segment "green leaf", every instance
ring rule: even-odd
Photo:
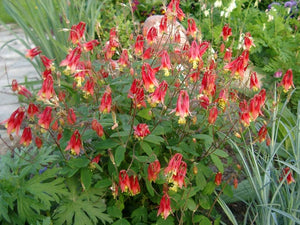
[[[114,206],[111,206],[107,208],[107,211],[110,216],[116,218],[122,218],[122,212],[118,207]]]
[[[126,219],[122,218],[123,219],[120,219],[112,224],[113,225],[130,225],[130,224]]]
[[[195,210],[197,206],[193,199],[189,198],[188,200],[187,198],[187,206],[189,210],[194,211]]]
[[[200,206],[204,209],[208,209],[206,210],[210,209],[211,205],[211,203],[209,197],[210,196],[204,195],[201,194],[199,200],[199,202]]]
[[[232,186],[230,185],[226,185],[226,186],[223,190],[224,195],[226,195],[232,198],[233,197],[233,193]]]
[[[106,150],[110,148],[113,148],[119,145],[120,145],[120,144],[112,139],[107,139],[107,140],[96,142],[94,146],[96,150]]]
[[[99,181],[95,184],[95,188],[106,188],[112,185],[112,183],[110,179],[103,179]]]
[[[214,154],[218,156],[223,158],[227,158],[229,156],[228,153],[219,149],[215,150],[217,151],[214,151],[213,155]]]
[[[210,181],[210,183],[209,181],[203,191],[204,196],[205,195],[211,195],[215,189],[215,185],[216,186],[214,182]]]
[[[147,120],[151,120],[152,116],[151,115],[153,114],[149,113],[151,109],[152,108],[146,108],[141,110],[140,110],[137,115]]]
[[[202,215],[201,215],[199,219],[199,225],[212,225],[211,221],[206,217]]]
[[[125,158],[125,154],[126,150],[123,146],[119,146],[115,151],[115,161],[117,166],[119,166],[124,159]]]
[[[161,217],[160,216],[156,223],[156,225],[172,225],[176,224],[174,222],[174,218],[172,216],[168,216],[166,220]]]
[[[90,160],[84,157],[80,157],[78,158],[71,158],[68,162],[68,166],[70,166],[72,168],[79,168],[77,169],[83,168],[88,166],[90,162]]]
[[[212,161],[214,164],[222,174],[224,171],[224,167],[222,162],[218,156],[214,154],[211,154],[210,156],[212,160]]]
[[[145,142],[141,141],[140,143],[141,147],[148,156],[152,155],[152,149],[149,144],[148,144]]]
[[[154,196],[154,192],[153,188],[151,184],[148,180],[148,178],[145,183],[146,183],[146,187],[149,193],[152,197]]]
[[[110,138],[115,137],[124,137],[129,136],[129,130],[128,131],[124,131],[113,133],[111,136],[110,134]]]
[[[147,222],[148,213],[146,208],[145,207],[141,207],[136,209],[132,212],[131,216],[132,220],[132,224],[136,224],[140,222]]]
[[[207,184],[207,182],[205,178],[203,173],[198,168],[198,172],[196,176],[196,185],[201,189],[199,190],[203,190]]]
[[[161,142],[164,142],[164,139],[162,137],[158,136],[156,136],[151,134],[149,135],[148,136],[144,138],[144,142],[145,141],[155,144],[160,145]]]
[[[81,182],[83,189],[84,190],[88,190],[90,188],[92,181],[92,175],[93,175],[91,171],[89,170],[91,169],[86,168],[82,168],[81,171]]]

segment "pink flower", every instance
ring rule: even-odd
[[[160,205],[158,211],[157,216],[161,215],[165,220],[169,215],[171,211],[170,200],[170,198],[167,193],[164,193],[160,202]]]
[[[193,18],[189,18],[187,22],[188,22],[188,28],[186,34],[188,36],[190,35],[191,36],[195,39],[196,38],[196,34],[198,30],[195,22]]]
[[[27,50],[27,52],[25,56],[28,58],[32,59],[31,60],[36,56],[40,54],[42,52],[39,47],[37,47]]]

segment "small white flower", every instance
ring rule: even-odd
[[[218,0],[214,3],[214,7],[216,7],[217,8],[222,6],[222,0]]]
[[[209,14],[209,10],[205,10],[204,13],[204,14],[206,18]]]
[[[202,11],[205,11],[206,9],[206,4],[203,4],[201,8]]]
[[[266,26],[265,22],[264,24],[263,22],[263,32],[265,30]]]
[[[221,11],[220,16],[223,17],[224,15],[224,11]]]
[[[229,13],[233,11],[237,6],[236,5],[235,0],[232,0],[227,10]]]
[[[270,21],[274,20],[274,16],[273,16],[270,14],[268,14],[268,22],[272,22]]]

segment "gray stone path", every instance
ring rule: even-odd
[[[23,83],[26,76],[28,81],[37,80],[40,78],[31,63],[26,59],[8,47],[6,46],[2,49],[0,49],[0,122],[4,121],[10,117],[11,113],[17,109],[19,105],[17,96],[12,93],[11,87],[11,83],[13,79],[17,79],[18,83]],[[21,38],[25,38],[23,31],[15,25],[10,25],[12,32],[6,29],[4,26],[0,25],[0,47],[7,42],[16,38],[13,33],[17,34]],[[26,54],[26,47],[19,40],[15,40],[11,42],[8,45],[14,48],[25,54]],[[11,145],[15,145],[16,140],[12,142],[9,138],[3,125],[0,125],[0,133],[1,137],[5,139],[5,141]],[[0,155],[6,149],[4,144],[0,139]]]

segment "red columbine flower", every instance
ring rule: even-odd
[[[225,24],[222,30],[222,36],[224,41],[227,41],[228,37],[230,37],[232,34],[232,30],[229,26],[228,24]]]
[[[131,98],[133,101],[134,107],[140,108],[141,106],[146,107],[146,104],[144,100],[144,91],[142,85],[142,81],[137,79],[134,79],[128,94],[128,98]]]
[[[171,174],[170,178],[171,176],[171,179],[173,175],[178,173],[179,168],[182,161],[182,155],[180,153],[176,153],[170,160],[168,164],[168,166],[169,167],[165,168],[164,173],[166,175]]]
[[[186,34],[188,37],[189,35],[192,36],[195,40],[197,31],[198,30],[195,22],[193,18],[189,18],[188,21],[188,28]]]
[[[102,125],[95,119],[92,121],[92,129],[96,132],[99,137],[102,137],[104,133]]]
[[[267,126],[265,125],[263,125],[260,129],[258,133],[258,138],[259,142],[263,142],[265,140],[268,133]]]
[[[163,105],[164,103],[164,99],[166,94],[167,88],[168,90],[168,85],[166,81],[162,81],[159,86],[159,87],[155,89],[154,94],[153,92],[150,96],[150,103],[151,107],[155,107],[156,105],[157,104],[161,102]]]
[[[37,147],[37,148],[41,148],[43,143],[41,139],[42,138],[36,137],[35,139],[35,143]]]
[[[92,79],[88,79],[87,81],[86,79],[86,82],[83,88],[84,89],[82,89],[85,94],[85,98],[86,97],[90,95],[92,95],[93,97],[94,92],[94,88],[95,84],[93,80]]]
[[[250,78],[250,89],[255,90],[253,91],[258,91],[260,88],[260,84],[259,84],[256,72],[252,72]]]
[[[76,71],[77,65],[79,62],[81,56],[82,50],[79,46],[72,50],[71,50],[64,60],[61,61],[60,66],[67,66],[66,71],[67,73],[70,69],[70,73],[74,73]]]
[[[24,107],[20,107],[12,113],[9,119],[4,121],[3,123],[6,122],[5,128],[6,126],[7,130],[8,135],[9,135],[15,131],[16,131],[17,136],[18,136],[20,128],[20,127],[25,116],[25,109]]]
[[[38,107],[33,103],[30,103],[27,110],[27,114],[29,117],[29,119],[33,119],[34,115],[38,113],[39,111]]]
[[[55,94],[54,88],[53,85],[53,79],[52,75],[48,75],[43,81],[42,87],[38,93],[38,96],[41,98],[39,99],[45,100],[43,99],[50,100]]]
[[[231,48],[227,48],[224,55],[224,61],[229,62],[231,62],[232,52]]]
[[[224,111],[225,111],[226,106],[228,102],[228,90],[226,89],[222,89],[219,94],[219,96],[217,100],[215,101],[217,101],[220,108]]]
[[[244,51],[240,56],[231,62],[224,66],[225,71],[226,70],[230,70],[232,75],[236,76],[234,77],[241,80],[242,80],[244,76],[244,73],[247,68],[249,59],[249,53],[248,51]]]
[[[244,40],[244,49],[248,50],[249,51],[251,47],[251,46],[255,46],[253,42],[253,40],[250,33],[248,31],[245,35]]]
[[[130,194],[133,196],[140,193],[140,186],[138,181],[138,177],[134,175],[134,176],[129,177],[130,189],[129,187],[130,191]]]
[[[21,95],[22,95],[28,98],[32,96],[31,92],[24,86],[23,85],[19,85],[15,79],[12,82],[12,90],[15,91],[13,92],[18,91],[18,94]]]
[[[42,62],[45,67],[46,70],[54,70],[54,66],[53,61],[55,60],[50,59],[43,55],[40,56]]]
[[[196,41],[194,40],[191,45],[190,49],[189,50],[189,63],[190,61],[193,65],[193,69],[196,69],[198,65],[199,60],[200,62],[199,53],[199,47]]]
[[[164,75],[167,76],[169,76],[170,72],[169,74],[169,70],[171,69],[171,64],[169,55],[167,51],[166,50],[162,50],[164,51],[161,54],[161,63],[160,70],[163,70],[164,71]]]
[[[80,22],[76,25],[73,25],[71,28],[68,40],[70,41],[71,40],[73,44],[74,44],[78,43],[81,38],[83,37],[86,25],[84,22]]]
[[[128,66],[129,66],[130,63],[129,62],[128,52],[125,48],[124,50],[123,48],[122,53],[118,61],[119,67],[120,67],[120,71],[124,70],[122,69],[124,68]]]
[[[285,93],[288,92],[291,87],[295,88],[294,87],[293,80],[293,74],[291,69],[287,70],[287,71],[283,77],[283,78],[280,84],[279,85],[279,86],[283,86],[284,90],[283,90]]]
[[[128,175],[126,171],[125,170],[121,170],[119,173],[119,185],[121,189],[122,193],[125,192],[127,192],[129,190],[130,186],[129,176]]]
[[[98,46],[100,44],[98,40],[92,40],[83,44],[83,48],[85,52],[89,52],[89,51],[93,52],[94,47]]]
[[[95,156],[91,161],[93,163],[94,163],[98,164],[100,160],[101,156],[101,154],[99,154]]]
[[[142,35],[138,35],[136,39],[136,41],[134,47],[134,51],[137,56],[139,56],[143,54],[144,43],[144,39]]]
[[[209,114],[208,120],[209,124],[214,124],[217,118],[218,112],[217,107],[215,106],[211,108]]]
[[[42,52],[39,47],[37,47],[27,50],[27,52],[25,56],[28,58],[32,59],[31,60],[36,56],[40,54]]]
[[[81,135],[80,134],[78,130],[75,130],[75,131],[71,137],[65,150],[66,151],[71,149],[71,154],[78,155],[80,154],[80,150],[82,147]]]
[[[38,124],[43,128],[43,129],[48,130],[52,121],[52,117],[51,112],[52,114],[52,108],[49,106],[47,106],[42,113],[38,116],[39,118]]]
[[[176,174],[173,174],[172,181],[173,179],[174,186],[172,188],[176,191],[178,186],[179,187],[182,188],[183,185],[185,185],[185,183],[184,179],[186,174],[187,168],[187,164],[183,161],[181,161],[180,166],[179,164],[178,170]]]
[[[112,29],[111,27],[109,41],[109,46],[111,47],[111,51],[115,51],[116,49],[119,45],[118,39],[117,36],[116,28],[114,26]]]
[[[152,92],[150,93],[154,92],[154,87],[158,87],[158,82],[155,76],[155,72],[148,63],[144,63],[142,67],[142,77],[144,86],[146,90],[147,91]]]
[[[161,215],[165,220],[169,215],[171,211],[170,200],[170,198],[166,192],[165,192],[161,199],[160,204],[158,211],[157,216]]]
[[[218,172],[215,177],[215,183],[218,187],[221,183],[222,177],[222,173],[220,172]]]
[[[178,121],[179,124],[185,124],[187,120],[184,118],[190,114],[189,109],[189,96],[186,90],[181,90],[179,94],[176,107],[176,111],[175,115],[180,117]]]
[[[209,105],[209,98],[208,97],[204,95],[200,95],[199,100],[201,107],[204,107],[202,108],[207,109]]]
[[[168,19],[166,15],[164,15],[161,19],[159,26],[159,32],[162,33],[167,33],[167,19]]]
[[[250,119],[249,108],[246,100],[245,100],[239,103],[240,112],[239,113],[240,118],[240,122],[246,127],[248,127],[250,124]]]
[[[141,123],[143,124],[138,124],[138,125],[133,127],[134,129],[134,135],[136,138],[140,138],[142,139],[146,136],[150,134],[150,132],[147,124]]]
[[[215,82],[216,78],[216,74],[209,70],[204,73],[204,74],[201,85],[199,92],[199,94],[203,94],[202,93],[208,97],[210,97],[214,96],[216,90],[216,86]]]
[[[161,166],[159,161],[157,160],[155,160],[155,161],[149,164],[148,169],[148,178],[149,182],[153,182],[151,181],[155,182],[160,171]]]
[[[156,39],[158,34],[157,35],[157,30],[154,26],[150,28],[147,33],[147,41],[149,45],[152,45],[153,41]]]
[[[150,47],[146,49],[144,53],[142,58],[144,59],[142,60],[146,60],[151,58],[153,54],[154,50],[154,49]]]
[[[76,116],[73,109],[71,107],[68,111],[67,118],[68,123],[71,125],[74,125],[72,124],[76,123]]]
[[[32,134],[31,129],[30,127],[26,127],[25,129],[24,127],[23,133],[20,140],[20,144],[22,144],[27,147],[31,143],[32,139]]]
[[[111,92],[111,90],[109,86],[107,86],[105,93],[104,93],[102,98],[101,100],[101,104],[99,108],[99,111],[105,114],[106,113],[110,113],[112,101]]]
[[[250,99],[249,107],[249,111],[251,119],[251,121],[255,121],[259,115],[260,114],[261,102],[261,97],[259,95],[255,95],[252,99]]]
[[[283,170],[283,173],[280,179],[281,180],[286,176],[287,176],[286,179],[288,184],[291,184],[292,182],[296,182],[295,181],[292,175],[292,172],[291,172],[289,167],[285,167]]]

